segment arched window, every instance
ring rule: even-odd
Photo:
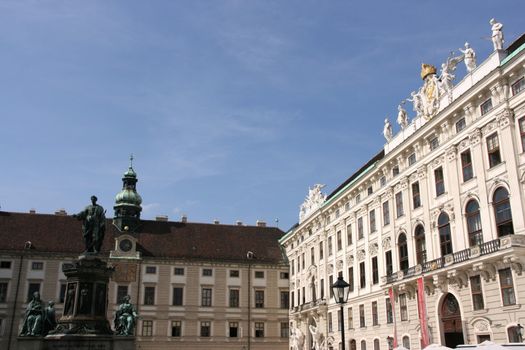
[[[444,256],[452,253],[451,231],[450,229],[449,216],[443,211],[438,218],[438,228],[440,239],[441,255]]]
[[[514,233],[513,227],[511,210],[508,191],[505,188],[501,187],[494,192],[493,199],[493,203],[496,221],[498,237],[500,237]]]
[[[415,234],[416,254],[417,264],[423,264],[427,259],[426,251],[425,232],[424,228],[421,224],[416,227]]]
[[[522,343],[523,341],[523,337],[521,332],[523,329],[523,327],[519,325],[515,326],[512,326],[507,329],[508,339],[509,343]]]
[[[367,341],[363,340],[361,342],[361,350],[366,350],[366,342]]]
[[[374,350],[380,350],[380,343],[379,339],[375,338],[377,339],[374,339]]]
[[[467,227],[469,239],[469,245],[472,246],[479,245],[483,243],[482,231],[480,215],[479,206],[478,202],[475,200],[470,200],[466,206],[466,213]]]
[[[407,243],[407,239],[405,233],[401,233],[398,239],[399,259],[400,266],[400,270],[404,271],[408,269],[409,267],[408,248]]]
[[[356,341],[357,340],[353,339],[351,340],[350,341],[350,350],[357,350],[356,347]]]
[[[409,336],[404,335],[402,339],[403,347],[407,348],[405,349],[410,349],[410,340]]]

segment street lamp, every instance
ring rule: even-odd
[[[344,281],[342,276],[339,276],[336,282],[331,286],[332,292],[337,304],[340,304],[341,326],[342,334],[341,338],[342,342],[342,350],[345,350],[345,343],[344,314],[343,305],[347,302],[350,288],[350,285]]]

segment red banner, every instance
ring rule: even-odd
[[[393,348],[397,348],[398,347],[397,336],[397,331],[396,314],[395,310],[396,311],[394,295],[393,288],[389,288],[389,297],[391,305],[392,311],[393,320],[394,324],[394,341]]]
[[[419,317],[421,330],[422,342],[422,348],[428,347],[429,343],[429,338],[427,321],[425,297],[424,282],[421,276],[417,281],[417,285],[418,287],[417,292]]]

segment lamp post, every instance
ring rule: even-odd
[[[350,285],[345,281],[344,281],[342,276],[339,276],[336,282],[331,286],[332,292],[336,301],[336,303],[340,305],[341,329],[342,350],[345,350],[345,343],[344,314],[343,305],[347,303],[349,293]]]

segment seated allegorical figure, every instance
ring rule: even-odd
[[[133,335],[134,330],[135,326],[136,320],[138,316],[134,307],[130,302],[130,296],[126,295],[123,299],[116,312],[114,322],[115,331],[117,335],[124,335],[128,336]]]

